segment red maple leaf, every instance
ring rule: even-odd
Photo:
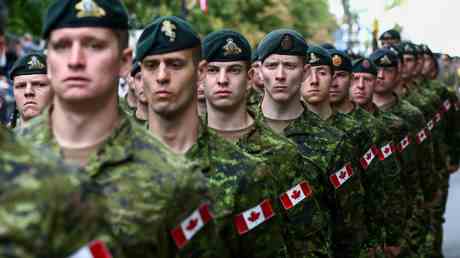
[[[390,148],[388,147],[386,147],[384,151],[387,155],[390,151]]]
[[[341,174],[338,176],[342,179],[346,178],[346,173],[347,172],[343,171],[339,173]]]
[[[257,212],[253,211],[248,219],[249,221],[254,222],[258,220],[260,216],[260,212]]]
[[[369,152],[366,157],[366,160],[370,160],[372,156],[371,152],[370,154]]]
[[[301,193],[299,190],[295,190],[295,192],[294,190],[291,196],[293,199],[298,199],[300,197]]]
[[[194,229],[197,225],[198,223],[198,219],[191,219],[188,224],[186,228],[186,230],[190,231]]]

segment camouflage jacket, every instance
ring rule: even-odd
[[[258,157],[271,166],[272,170],[277,172],[272,180],[277,187],[277,193],[282,205],[278,205],[279,213],[283,215],[283,225],[286,243],[290,257],[331,257],[331,241],[330,214],[325,204],[326,194],[324,187],[319,181],[321,177],[324,173],[309,160],[298,152],[296,145],[288,139],[276,133],[261,122],[260,117],[255,118],[255,125],[251,131],[241,138],[236,144],[250,154]],[[306,187],[291,191],[292,187],[307,186],[307,184],[310,191]]]
[[[197,232],[194,223],[184,226],[187,221],[192,222],[196,221],[187,220],[195,210],[211,201],[208,194],[205,180],[197,169],[182,157],[174,154],[165,146],[121,112],[121,120],[119,126],[113,129],[111,136],[90,157],[88,163],[83,169],[93,182],[101,191],[103,200],[107,203],[107,209],[105,213],[117,242],[121,243],[124,257],[204,257],[227,256],[216,234],[215,221],[206,219],[207,225]],[[55,154],[60,155],[60,148],[52,133],[49,121],[49,111],[30,123],[28,127],[24,129],[24,136],[30,141],[43,147],[51,149]],[[173,234],[178,227],[181,234]]]
[[[197,141],[186,154],[188,158],[199,163],[207,180],[214,203],[213,208],[218,226],[219,235],[224,239],[231,252],[232,257],[287,257],[287,251],[283,236],[283,223],[281,214],[276,213],[280,210],[277,187],[274,181],[275,172],[260,159],[245,152],[237,146],[225,140],[209,129],[204,121],[201,125]]]
[[[54,257],[66,257],[88,242],[106,235],[109,229],[103,217],[104,208],[103,203],[93,198],[86,198],[92,193],[92,188],[86,183],[79,183],[84,181],[81,173],[58,164],[54,157],[44,150],[37,151],[0,125],[0,147],[2,151],[0,158],[0,257],[25,258]]]
[[[323,185],[326,191],[328,208],[331,214],[333,232],[332,236],[334,257],[358,257],[361,250],[364,239],[367,234],[364,224],[365,219],[363,203],[364,201],[364,191],[355,159],[359,155],[353,152],[356,150],[343,132],[329,125],[317,115],[310,111],[305,106],[305,110],[300,117],[292,122],[284,129],[283,134],[290,139],[295,142],[301,154],[311,160],[324,171],[320,181]]]

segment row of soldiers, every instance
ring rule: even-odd
[[[408,42],[392,43],[366,57],[353,60],[345,53],[330,46],[308,45],[302,35],[292,29],[278,29],[267,34],[254,51],[243,35],[233,30],[218,30],[201,39],[189,23],[175,16],[159,17],[146,27],[136,45],[135,58],[128,44],[128,14],[120,0],[55,0],[46,13],[43,36],[47,43],[47,55],[33,53],[18,60],[9,74],[16,92],[24,92],[19,108],[22,118],[28,112],[30,119],[24,119],[14,132],[1,128],[0,187],[0,257],[303,257],[441,257],[442,226],[450,172],[457,171],[460,152],[459,104],[454,92],[435,79],[438,71],[436,60],[429,48]],[[119,77],[130,77],[132,91],[126,101],[118,98],[117,89]],[[50,105],[40,105],[33,97],[46,91],[51,88]]]

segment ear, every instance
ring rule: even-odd
[[[311,68],[310,64],[305,64],[303,68],[304,71],[303,72],[302,82],[305,82],[307,78],[311,75]]]
[[[206,77],[206,71],[208,63],[206,60],[202,60],[199,64],[198,69],[198,79],[199,81],[203,81]]]
[[[131,70],[133,57],[132,58],[133,52],[132,48],[127,48],[125,49],[124,49],[121,55],[121,62],[122,62],[119,76],[122,77],[126,78],[129,74]]]

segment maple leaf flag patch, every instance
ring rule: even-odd
[[[69,258],[112,258],[112,256],[110,252],[106,246],[103,241],[98,240],[96,240],[78,250],[76,253],[72,254]]]
[[[363,156],[360,160],[360,163],[363,168],[364,169],[366,170],[369,166],[373,160],[378,154],[379,151],[377,147],[376,146],[372,146]]]
[[[449,111],[451,107],[451,103],[450,100],[445,100],[443,103],[443,108],[445,112]]]
[[[429,122],[428,120],[427,127],[431,132],[433,130],[434,126],[434,122],[435,121],[431,120]]]
[[[352,165],[349,163],[347,163],[344,167],[339,170],[329,177],[329,179],[331,183],[334,187],[336,189],[340,188],[344,183],[350,179],[353,174],[353,172]]]
[[[194,211],[191,215],[184,220],[176,227],[171,231],[171,235],[179,249],[184,247],[208,222],[212,220],[213,216],[209,210],[209,204],[202,204],[198,209]]]
[[[407,135],[407,136],[403,138],[400,142],[398,146],[399,152],[403,152],[410,144],[411,143],[409,135]]]
[[[275,215],[270,200],[266,199],[258,205],[239,214],[235,216],[234,221],[237,232],[242,235],[248,232],[267,221]]]
[[[297,185],[281,195],[280,200],[284,208],[284,209],[288,210],[292,208],[305,199],[311,196],[312,194],[312,190],[310,186],[306,181],[303,181]]]
[[[420,144],[426,140],[427,138],[427,133],[425,128],[423,129],[419,132],[417,134],[417,139],[416,139],[418,144]]]
[[[437,112],[435,115],[434,119],[436,123],[439,123],[441,121],[442,117],[442,116],[441,112]]]
[[[379,158],[380,160],[384,160],[390,156],[394,153],[395,149],[394,145],[391,143],[389,143],[380,148],[380,153]]]

